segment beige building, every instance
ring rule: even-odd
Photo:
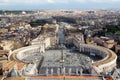
[[[8,29],[0,29],[0,34],[3,34],[8,32]]]
[[[82,43],[86,42],[84,40],[84,36],[83,35],[78,28],[70,26],[71,25],[67,25],[65,26],[66,30],[66,35],[65,33],[66,37],[66,42],[67,44],[71,44],[78,45],[77,42],[78,41]]]
[[[115,43],[114,39],[111,39],[107,37],[99,37],[101,38],[95,37],[94,40],[94,42],[101,46],[111,49],[109,48],[114,48],[112,47],[116,44]]]
[[[30,42],[31,45],[43,45],[45,49],[50,47],[51,46],[50,39],[50,38],[43,35],[44,36],[40,35],[38,37]]]
[[[115,51],[117,54],[119,50],[120,52],[120,45],[115,45]]]
[[[5,40],[2,40],[0,44],[1,47],[3,47],[3,50],[13,50],[18,48],[23,47],[24,44],[18,41]]]
[[[50,38],[50,45],[53,46],[57,44],[58,42],[57,34],[59,29],[59,25],[57,24],[45,24],[44,27],[44,31],[42,32],[45,32],[41,35],[43,35]]]
[[[80,34],[78,34],[74,35],[73,40],[73,44],[77,47],[79,47],[80,44],[77,43],[84,43],[84,38],[82,33]]]

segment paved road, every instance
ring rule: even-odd
[[[58,32],[59,44],[64,44],[65,40],[64,27],[64,25],[60,24],[59,31]]]

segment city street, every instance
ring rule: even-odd
[[[64,44],[65,42],[65,37],[64,30],[64,26],[61,22],[58,33],[59,44]]]

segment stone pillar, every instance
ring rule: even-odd
[[[70,67],[69,69],[69,75],[71,75],[71,73],[72,69]]]
[[[62,74],[65,75],[65,67],[63,67],[62,70]]]
[[[60,68],[58,68],[57,70],[57,74],[59,77],[60,73]]]
[[[79,50],[81,53],[81,47],[80,45]]]
[[[84,52],[84,46],[82,46],[82,52]]]
[[[51,68],[51,75],[53,75],[53,68]]]
[[[45,45],[46,44],[42,43],[40,45],[40,53],[44,53],[45,51]]]
[[[83,45],[83,53],[85,51],[85,47]]]
[[[82,75],[83,70],[84,69],[80,68],[80,75]]]
[[[46,76],[50,75],[49,74],[48,71],[49,73],[49,69],[47,68],[46,68]]]
[[[38,74],[38,69],[36,67],[35,72],[37,76]]]
[[[78,73],[78,68],[76,68],[76,75],[80,75]]]

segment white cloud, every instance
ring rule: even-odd
[[[91,2],[100,3],[108,3],[119,2],[119,0],[91,0]]]
[[[4,4],[5,5],[11,5],[24,4],[41,4],[45,3],[45,1],[37,0],[0,0],[0,5]]]
[[[63,3],[66,4],[66,3],[70,4],[68,3],[72,4],[73,2],[76,3],[109,3],[120,2],[120,0],[0,0],[0,5],[11,5],[24,4],[22,5],[27,4],[33,5],[36,4],[49,4],[47,3],[52,4]]]
[[[75,0],[76,2],[85,3],[89,0]]]
[[[55,0],[47,0],[48,3],[55,3]]]
[[[68,3],[70,1],[68,0],[46,0],[46,3],[53,3],[51,4],[60,3]]]

